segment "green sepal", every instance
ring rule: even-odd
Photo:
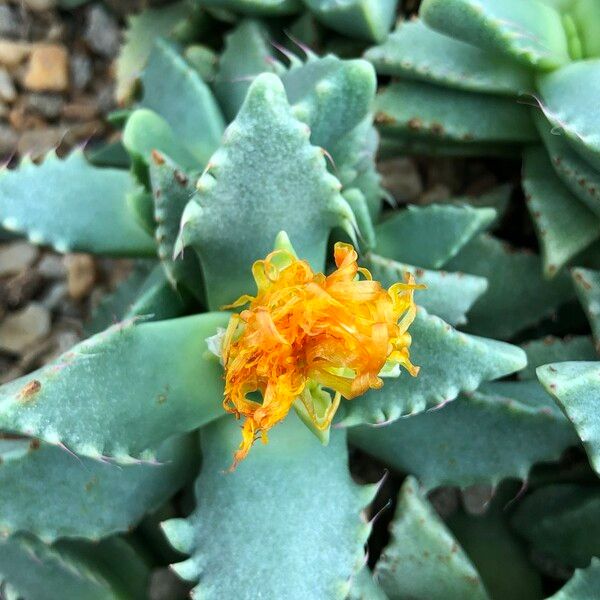
[[[196,178],[183,172],[177,164],[168,157],[154,152],[150,166],[150,176],[154,206],[154,217],[157,224],[155,234],[155,238],[157,243],[158,255],[168,280],[175,289],[184,287],[194,294],[196,298],[202,300],[204,296],[201,271],[197,256],[192,251],[184,252],[182,256],[175,256],[174,251],[176,241],[180,228],[180,223],[184,208],[194,193]]]
[[[231,465],[233,453],[240,441],[240,429],[233,416],[228,416],[203,429],[201,434],[203,466],[195,487],[197,508],[189,519],[166,521],[163,526],[174,548],[191,555],[185,562],[172,565],[172,569],[185,579],[200,582],[191,594],[207,599],[226,598],[252,599],[258,593],[267,598],[285,598],[301,600],[312,597],[342,600],[347,597],[353,576],[364,563],[364,545],[371,527],[361,519],[360,512],[372,499],[377,486],[358,486],[352,480],[348,471],[345,432],[332,432],[329,447],[323,447],[293,413],[269,433],[269,444],[263,445],[258,441],[234,472],[223,472]],[[235,557],[234,569],[222,556]],[[218,548],[208,542],[219,539]]]
[[[172,437],[156,450],[157,464],[116,465],[108,461],[76,456],[63,448],[30,439],[0,440],[0,483],[4,490],[10,490],[0,505],[0,531],[7,534],[25,531],[51,543],[59,538],[80,538],[98,540],[114,533],[131,531],[148,512],[156,510],[192,478],[198,463],[195,451],[196,440],[194,436]]]
[[[528,251],[512,248],[507,243],[487,235],[481,235],[464,247],[459,254],[444,266],[450,270],[461,271],[488,278],[488,291],[475,303],[469,313],[469,319],[466,329],[470,332],[480,335],[503,339],[509,339],[528,327],[532,326],[555,312],[557,308],[572,298],[574,294],[568,276],[562,272],[550,281],[544,280],[541,273],[542,269],[540,258]]]
[[[127,279],[119,285],[113,293],[103,297],[99,304],[93,311],[89,322],[85,324],[84,331],[89,336],[98,333],[116,323],[138,317],[143,317],[144,321],[157,321],[175,318],[189,312],[193,303],[193,299],[185,290],[175,291],[167,279],[163,267],[153,263],[142,265],[138,265]]]
[[[441,318],[448,323],[454,326],[463,324],[467,322],[466,315],[473,304],[487,289],[487,280],[481,277],[460,273],[454,273],[424,269],[390,260],[375,254],[368,254],[362,265],[369,269],[375,280],[380,282],[386,288],[404,279],[406,273],[410,273],[414,276],[416,284],[425,284],[426,290],[416,292],[416,302],[429,312]]]
[[[81,541],[60,541],[50,547],[30,536],[20,535],[0,540],[0,587],[7,599],[47,600],[54,597],[63,600],[111,600],[124,597],[130,600],[145,600],[151,574],[148,566],[129,543],[120,538],[109,538],[97,544]]]
[[[202,168],[219,145],[225,126],[223,117],[211,90],[194,69],[186,63],[173,46],[163,40],[158,40],[155,44],[141,78],[144,90],[141,106],[155,111],[170,125],[177,139],[191,152],[198,162],[198,168]]]
[[[395,212],[376,226],[375,230],[377,242],[375,248],[377,254],[395,261],[436,269],[445,265],[476,235],[490,226],[496,216],[495,210],[488,208],[474,208],[468,205],[433,205],[423,207],[409,205],[406,209]]]
[[[305,3],[318,20],[332,29],[346,36],[372,42],[382,41],[388,33],[395,19],[398,0],[347,0],[343,2],[328,0],[304,0]]]
[[[584,569],[576,570],[574,574],[562,588],[547,600],[595,600],[600,586],[600,559],[593,557],[590,566]]]
[[[444,34],[509,58],[527,67],[535,69],[553,69],[570,62],[567,38],[559,11],[542,0],[450,0],[424,0],[420,10],[420,15],[426,24]]]
[[[382,134],[386,136],[422,140],[427,142],[461,144],[465,145],[486,143],[503,144],[526,143],[535,141],[538,136],[528,107],[517,103],[514,99],[441,87],[424,82],[404,80],[392,83],[377,94],[375,120]]]
[[[594,346],[593,339],[589,336],[572,336],[562,339],[551,336],[547,336],[541,339],[530,341],[521,345],[522,349],[526,352],[528,363],[526,368],[517,373],[517,377],[522,380],[537,379],[536,372],[537,367],[547,364],[556,362],[573,361],[592,361],[598,359],[598,355]]]
[[[327,172],[323,150],[309,144],[309,128],[293,117],[281,82],[276,76],[264,73],[253,82],[243,106],[235,120],[227,129],[221,148],[212,157],[207,168],[197,184],[197,192],[184,211],[176,253],[189,244],[198,252],[206,284],[209,307],[216,308],[235,301],[240,295],[255,291],[250,267],[254,261],[265,257],[272,249],[273,240],[282,229],[287,232],[299,256],[309,261],[314,269],[323,271],[328,233],[337,225],[353,233],[356,218],[348,204],[340,194],[341,183]]]
[[[554,484],[535,490],[520,503],[512,519],[512,523],[516,532],[527,540],[533,549],[544,556],[549,557],[561,564],[572,567],[584,567],[588,565],[591,558],[600,554],[600,493],[597,488],[573,484]]]
[[[364,56],[368,60],[373,63],[378,73],[418,80],[467,91],[516,97],[523,93],[532,93],[534,86],[533,76],[530,71],[499,55],[441,34],[428,27],[419,19],[409,21],[401,21],[396,28],[381,45],[368,49]]]
[[[401,488],[394,518],[390,526],[391,541],[384,550],[376,566],[375,576],[385,593],[391,598],[409,598],[417,600],[447,600],[451,598],[470,600],[487,600],[489,597],[477,571],[457,541],[422,493],[415,478],[408,477]]]
[[[556,275],[559,270],[575,256],[600,237],[600,218],[589,209],[584,203],[580,202],[562,182],[553,170],[551,162],[542,146],[528,148],[524,151],[523,186],[527,206],[535,227],[541,249],[545,276],[550,278]]]
[[[411,361],[421,369],[417,377],[412,377],[405,371],[396,379],[386,379],[383,388],[369,391],[360,397],[341,403],[339,426],[352,426],[362,424],[385,424],[406,415],[414,415],[455,399],[461,391],[474,391],[483,381],[492,380],[520,370],[526,363],[525,353],[520,349],[505,343],[468,335],[455,330],[439,318],[428,314],[423,308],[419,308],[415,320],[409,330],[413,340],[411,348]]]
[[[600,362],[565,362],[549,364],[539,367],[536,372],[541,383],[556,400],[558,404],[573,424],[595,471],[600,474],[600,416],[597,409],[597,400],[600,387]]]
[[[218,417],[222,410],[218,399],[222,396],[222,370],[217,358],[210,353],[205,340],[227,324],[229,315],[224,313],[208,313],[189,317],[149,323],[123,322],[82,342],[50,364],[0,387],[0,429],[38,438],[51,444],[62,444],[78,455],[94,458],[108,457],[125,464],[139,459],[154,460],[154,447],[174,434],[190,431]]]
[[[7,230],[25,234],[32,243],[48,245],[60,252],[91,252],[97,254],[124,256],[152,256],[155,252],[154,241],[138,225],[126,205],[126,195],[135,188],[127,171],[94,167],[87,162],[82,150],[75,150],[64,160],[58,158],[55,152],[49,153],[42,164],[37,165],[27,158],[23,159],[16,170],[0,169],[0,224]]]

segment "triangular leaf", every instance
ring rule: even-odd
[[[576,292],[580,302],[585,312],[591,327],[597,347],[600,340],[600,271],[594,271],[580,268],[576,268],[571,272]]]
[[[372,390],[357,398],[342,403],[340,410],[342,426],[364,424],[381,424],[395,420],[404,415],[413,415],[455,399],[461,391],[474,391],[482,382],[505,376],[524,367],[526,363],[525,354],[519,348],[504,343],[468,335],[457,331],[437,317],[428,314],[420,307],[410,331],[413,341],[411,348],[411,361],[422,368],[417,377],[412,377],[407,373],[403,373],[397,378],[387,378],[382,389]]]
[[[254,292],[255,287],[251,272],[252,263],[268,254],[278,233],[286,230],[299,256],[309,261],[316,270],[323,270],[328,234],[336,226],[353,227],[354,214],[339,192],[341,186],[338,180],[327,172],[323,151],[309,143],[309,128],[293,118],[282,83],[276,76],[264,73],[253,82],[245,102],[236,119],[228,128],[221,148],[210,160],[209,166],[198,182],[196,194],[185,209],[180,238],[182,245],[191,245],[198,252],[205,278],[209,306],[216,308],[234,301],[242,294]]]
[[[155,510],[176,493],[192,475],[197,463],[195,449],[196,439],[192,436],[171,438],[157,450],[157,459],[160,464],[135,464],[123,466],[84,457],[80,458],[63,449],[35,440],[0,440],[0,486],[7,491],[0,506],[0,529],[9,534],[24,530],[48,542],[67,537],[97,540],[117,532],[128,532],[148,513]]]
[[[578,443],[572,426],[537,382],[500,382],[484,385],[470,396],[462,395],[442,408],[399,420],[387,426],[375,428],[365,426],[348,430],[350,441],[378,459],[400,471],[413,474],[429,489],[444,485],[464,487],[477,484],[498,484],[502,479],[511,477],[527,480],[531,467],[538,462],[558,460],[565,449]]]
[[[530,71],[499,55],[441,34],[428,27],[420,20],[399,23],[397,27],[380,46],[373,47],[364,54],[365,58],[373,63],[378,73],[425,81],[468,91],[514,96],[534,89],[533,77]]]
[[[600,414],[597,409],[597,401],[600,390],[600,362],[565,362],[550,364],[537,368],[537,376],[544,387],[556,400],[561,408],[572,422],[596,472],[600,474]]]
[[[432,507],[421,493],[416,480],[410,476],[405,481],[401,489],[394,519],[390,525],[391,540],[377,564],[375,574],[376,579],[390,598],[409,598],[417,600],[446,600],[454,598],[468,600],[484,600],[489,597],[479,575],[468,557]]]
[[[171,566],[182,578],[200,582],[191,595],[207,599],[262,597],[295,599],[318,598],[343,599],[347,596],[353,576],[364,563],[363,547],[371,527],[360,518],[360,511],[372,498],[376,486],[360,487],[353,483],[348,471],[346,441],[343,432],[333,432],[329,446],[324,448],[293,414],[273,431],[268,446],[257,445],[233,473],[223,472],[231,464],[232,454],[239,442],[240,432],[235,419],[229,415],[202,430],[202,470],[196,485],[197,509],[188,520],[178,519],[164,523],[166,534],[175,548],[192,555],[187,561]],[[235,568],[222,557],[234,557]]]
[[[138,225],[126,205],[125,196],[134,189],[134,183],[127,171],[93,167],[86,160],[81,150],[76,150],[63,160],[59,159],[54,152],[50,153],[40,166],[25,158],[17,170],[0,169],[0,222],[6,230],[26,234],[32,243],[49,245],[60,252],[92,252],[98,254],[140,256],[152,256],[155,252],[154,241]]]
[[[216,357],[209,352],[205,339],[227,324],[228,315],[223,313],[208,313],[190,317],[137,325],[130,322],[124,322],[82,342],[50,364],[28,375],[0,387],[0,429],[38,438],[56,445],[63,444],[78,455],[100,458],[107,455],[122,463],[135,462],[135,458],[151,459],[158,444],[174,434],[191,430],[221,415],[220,399],[222,395],[221,368]]]

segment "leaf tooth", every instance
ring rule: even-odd
[[[184,554],[191,555],[195,548],[195,531],[193,525],[185,519],[172,519],[162,522],[161,526],[169,542],[174,549]]]

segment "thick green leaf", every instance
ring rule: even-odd
[[[554,362],[573,361],[592,361],[598,359],[598,355],[595,349],[593,341],[590,336],[580,336],[568,337],[563,339],[550,336],[541,339],[528,342],[520,346],[526,352],[528,364],[526,368],[517,373],[517,377],[522,380],[537,379],[536,372],[537,367]]]
[[[386,136],[384,131],[381,141],[379,152],[380,158],[389,158],[408,154],[413,155],[463,157],[495,157],[512,159],[520,154],[522,148],[516,143],[464,142],[443,141],[435,138],[415,137],[410,132],[402,134],[395,132]]]
[[[591,557],[600,555],[600,492],[597,487],[589,487],[572,484],[557,484],[541,488],[528,495],[519,505],[512,519],[513,528],[529,542],[533,549],[542,555],[548,556],[562,564],[573,567],[583,567],[588,565]]]
[[[533,77],[530,71],[497,54],[460,41],[441,34],[427,27],[420,19],[399,23],[396,29],[381,45],[369,49],[364,55],[366,59],[373,63],[378,73],[425,81],[468,91],[513,96],[529,92],[534,89]]]
[[[157,225],[155,235],[158,251],[158,255],[169,281],[175,289],[179,289],[180,284],[193,292],[196,297],[202,299],[204,294],[202,286],[202,276],[197,256],[192,252],[185,253],[181,256],[174,256],[174,249],[180,226],[181,216],[186,205],[194,194],[196,178],[185,173],[172,161],[167,157],[154,153],[150,168],[150,176],[155,209],[154,214]]]
[[[154,111],[166,120],[173,130],[177,138],[198,160],[198,168],[202,168],[219,145],[224,128],[223,117],[210,89],[193,68],[189,66],[173,47],[159,39],[155,44],[141,79],[144,89],[144,94],[140,105]]]
[[[600,341],[600,271],[594,271],[580,268],[576,268],[571,272],[575,288],[577,295],[589,321],[597,348]]]
[[[86,160],[81,149],[73,152],[64,160],[59,159],[53,151],[40,166],[25,158],[16,170],[0,170],[0,223],[7,230],[25,234],[33,243],[49,245],[61,253],[78,251],[112,255],[151,256],[155,253],[154,241],[136,223],[133,215],[127,210],[126,195],[135,188],[128,171],[93,167]]]
[[[384,427],[362,427],[349,429],[350,442],[400,471],[413,474],[429,489],[442,485],[448,485],[464,487],[476,484],[498,484],[502,479],[511,477],[527,480],[531,467],[537,462],[557,460],[566,448],[578,443],[572,426],[537,382],[500,382],[485,385],[471,395],[462,395],[442,408],[399,420]]]
[[[369,254],[364,261],[364,266],[370,270],[375,280],[380,281],[386,288],[404,279],[404,273],[412,273],[417,283],[427,285],[426,290],[417,292],[417,302],[426,309],[429,313],[437,315],[445,321],[454,326],[463,324],[467,322],[466,314],[475,301],[487,290],[487,280],[483,278],[459,273],[450,273],[443,271],[427,270],[387,259],[374,254]]]
[[[249,20],[244,20],[230,33],[225,38],[225,48],[220,58],[214,85],[215,94],[219,101],[225,115],[229,121],[234,119],[243,103],[252,80],[262,72],[275,72],[276,68],[275,62],[271,54],[271,48],[268,42],[268,33],[260,22]]]
[[[88,542],[62,541],[51,547],[30,536],[16,536],[6,539],[0,539],[0,586],[6,594],[6,598],[26,598],[30,600],[47,600],[54,597],[63,600],[113,600],[120,598],[131,600],[142,600],[146,598],[150,574],[148,567],[129,544],[119,538],[113,538],[94,544]]]
[[[559,70],[538,77],[541,107],[546,117],[554,127],[561,131],[580,155],[594,166],[596,170],[600,169],[600,133],[598,129],[598,121],[600,117],[600,108],[595,100],[600,94],[600,59],[575,62]]]
[[[163,268],[153,261],[149,264],[138,265],[127,279],[117,287],[113,293],[104,297],[93,312],[90,320],[85,326],[85,333],[89,336],[100,332],[118,322],[143,316],[144,321],[152,320],[157,321],[175,318],[184,314],[190,309],[192,298],[187,293],[175,291],[167,279]]]
[[[128,532],[148,513],[155,510],[175,494],[192,475],[197,463],[194,436],[170,438],[155,453],[160,464],[135,464],[122,466],[85,457],[80,458],[59,447],[29,439],[0,440],[0,484],[5,493],[0,508],[0,530],[10,534],[21,531],[29,532],[48,542],[65,537],[73,537],[97,540],[117,532]]]
[[[518,103],[513,99],[441,87],[423,82],[406,80],[393,83],[378,94],[376,102],[376,121],[383,135],[392,136],[402,136],[429,141],[459,143],[523,143],[535,141],[538,136],[528,107]]]
[[[483,600],[489,598],[484,586],[475,568],[463,550],[419,489],[417,481],[410,476],[405,481],[400,492],[395,515],[390,527],[391,541],[384,550],[376,566],[375,577],[391,600],[400,600],[407,598],[414,600]]]
[[[600,389],[600,362],[565,362],[550,364],[537,368],[537,376],[544,387],[553,396],[567,416],[572,422],[596,472],[600,474],[600,414],[597,409],[597,402]]]
[[[353,483],[347,468],[346,438],[344,432],[333,432],[329,446],[323,447],[294,414],[290,414],[270,435],[269,445],[257,444],[233,473],[223,472],[231,464],[233,452],[240,441],[240,430],[233,416],[228,416],[203,429],[201,437],[203,464],[196,486],[197,509],[190,518],[167,521],[163,526],[170,541],[176,549],[191,555],[190,559],[171,567],[184,579],[200,582],[191,594],[193,598],[253,600],[258,597],[297,600],[311,598],[344,599],[349,592],[352,577],[364,563],[364,545],[371,526],[359,517],[361,510],[372,498],[377,486],[358,486]]]
[[[156,445],[174,434],[192,430],[221,415],[220,399],[222,395],[221,368],[216,357],[209,352],[205,339],[227,324],[228,315],[224,313],[208,313],[190,317],[137,325],[132,322],[124,322],[82,342],[54,362],[28,375],[0,387],[0,429],[38,438],[55,445],[64,444],[76,454],[93,458],[108,456],[121,463],[136,462],[136,458],[153,459]]]
[[[516,61],[527,67],[542,69],[553,69],[569,62],[569,49],[561,15],[556,9],[541,0],[424,0],[419,13],[426,24],[442,33],[507,57]]]
[[[393,213],[376,227],[376,249],[377,254],[395,261],[436,269],[442,267],[464,247],[471,239],[490,225],[496,216],[495,210],[487,208],[473,208],[468,205],[437,205],[433,204],[425,207],[409,206],[405,209]]]
[[[123,132],[123,144],[132,158],[134,171],[141,183],[148,187],[148,166],[151,161],[151,155],[153,151],[158,151],[167,155],[184,168],[191,170],[200,170],[204,165],[199,163],[197,158],[182,143],[166,120],[156,113],[148,109],[142,108],[134,111],[129,118]]]
[[[124,169],[128,169],[131,165],[130,157],[120,139],[112,142],[108,142],[93,146],[88,148],[86,152],[86,157],[91,164],[98,167],[112,167]]]
[[[480,516],[469,515],[462,511],[453,514],[448,521],[448,525],[458,542],[465,550],[480,575],[491,598],[511,600],[541,600],[543,596],[541,576],[528,559],[526,550],[510,529],[509,522],[506,513],[508,503],[514,499],[519,490],[512,482],[507,482],[497,490],[485,514]]]
[[[200,44],[194,44],[189,46],[185,49],[184,56],[186,60],[196,71],[204,81],[209,83],[214,82],[217,70],[217,66],[219,59],[217,54],[210,47]]]
[[[142,71],[150,54],[153,45],[157,38],[168,36],[179,22],[186,18],[190,12],[190,3],[186,0],[158,8],[148,8],[139,14],[129,16],[127,22],[128,26],[125,32],[125,41],[121,48],[116,67],[117,88],[116,93],[117,97],[121,102],[127,100],[131,94],[133,84]]]
[[[365,567],[359,571],[352,580],[352,586],[347,600],[388,600],[388,598],[376,581],[374,580],[371,572],[368,567]]]
[[[559,135],[541,113],[535,113],[535,121],[552,163],[553,168],[564,184],[583,202],[597,215],[600,216],[600,172],[587,162],[584,158],[580,156],[566,139],[564,135]]]
[[[229,10],[252,16],[274,16],[292,14],[299,12],[301,8],[301,4],[300,0],[199,0],[199,5],[211,8]]]
[[[462,271],[487,278],[489,284],[487,292],[475,303],[469,314],[469,321],[466,329],[473,333],[503,339],[509,339],[519,332],[554,313],[558,307],[572,298],[574,293],[568,277],[564,273],[558,275],[550,281],[543,280],[541,272],[541,262],[538,256],[523,250],[518,250],[491,236],[483,235],[471,241],[454,259],[445,265],[446,269]]]
[[[457,331],[437,317],[428,314],[420,307],[410,331],[413,341],[411,348],[411,360],[422,369],[416,378],[404,372],[397,378],[386,379],[382,390],[372,390],[357,398],[343,402],[340,408],[341,426],[351,426],[361,424],[383,424],[407,415],[413,415],[455,399],[461,391],[474,391],[483,381],[492,380],[520,370],[526,363],[525,354],[521,349],[502,342],[467,335]]]
[[[345,0],[341,3],[337,0],[303,0],[319,21],[338,32],[351,37],[373,42],[382,41],[388,33],[395,19],[398,0]]]
[[[311,143],[329,150],[333,148],[345,134],[362,123],[371,110],[377,84],[375,72],[371,64],[364,60],[341,60],[332,54],[321,58],[309,53],[305,62],[294,64],[281,76],[289,102],[293,107],[294,116],[309,126]],[[365,143],[362,138],[361,145]]]
[[[596,600],[600,586],[600,560],[597,558],[593,558],[589,567],[582,570],[577,570],[570,580],[561,589],[547,600]]]
[[[221,148],[210,160],[209,166],[198,182],[196,194],[183,212],[180,246],[191,245],[199,254],[207,289],[209,307],[217,308],[236,300],[240,295],[253,292],[255,288],[251,272],[252,262],[268,255],[279,232],[285,229],[299,257],[309,260],[314,269],[323,270],[326,244],[330,230],[339,225],[351,231],[354,221],[352,210],[339,192],[341,186],[338,180],[327,172],[322,150],[310,144],[308,127],[293,118],[281,81],[274,75],[264,73],[253,82],[245,102],[236,119],[228,128]]]
[[[542,146],[527,148],[524,153],[523,184],[527,206],[533,221],[541,248],[545,275],[551,278],[576,255],[600,237],[600,219],[584,203],[580,202],[562,182],[553,170],[551,162]]]

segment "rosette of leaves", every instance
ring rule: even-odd
[[[541,248],[545,275],[552,278],[566,263],[583,261],[581,253],[600,237],[599,217],[600,137],[596,99],[600,83],[600,5],[592,0],[423,0],[417,20],[399,23],[395,31],[381,44],[364,53],[380,74],[392,76],[392,81],[378,94],[376,114],[386,153],[517,156],[524,146],[523,188]]]
[[[495,584],[484,573],[482,548],[475,545],[455,554],[453,535],[414,490],[497,483],[509,477],[526,479],[536,462],[556,460],[567,447],[579,444],[571,425],[533,381],[488,383],[523,369],[526,362],[522,349],[490,337],[507,339],[538,322],[573,294],[569,281],[538,282],[538,258],[511,254],[485,231],[493,225],[497,211],[461,203],[394,209],[381,217],[383,195],[375,167],[376,136],[372,124],[375,76],[369,62],[308,54],[288,61],[264,61],[268,39],[260,22],[244,20],[232,28],[210,85],[179,48],[160,38],[142,60],[141,93],[124,116],[121,155],[108,148],[91,162],[80,150],[62,159],[51,153],[40,165],[27,161],[0,174],[0,219],[4,228],[57,250],[144,259],[152,268],[140,267],[98,310],[89,327],[91,336],[44,368],[0,387],[1,580],[8,597],[46,598],[145,597],[149,568],[168,560],[179,577],[192,582],[194,598],[368,598],[405,593],[402,581],[412,580],[410,591],[423,590],[431,564],[404,563],[395,576],[396,555],[406,551],[398,541],[409,535],[420,552],[439,552],[450,559],[439,598],[465,597],[465,577],[471,578],[474,597],[486,597]],[[428,289],[418,295],[419,311],[411,330],[413,359],[422,374],[387,379],[384,387],[345,403],[333,430],[319,439],[293,414],[273,431],[271,444],[255,449],[234,473],[224,474],[240,435],[235,420],[222,410],[222,368],[206,343],[231,317],[219,307],[252,290],[249,268],[269,251],[282,232],[315,270],[324,270],[330,242],[350,238],[361,249],[361,260],[385,286],[399,280],[407,270]],[[395,535],[374,580],[363,564],[371,524],[364,514],[378,487],[354,483],[348,469],[347,440],[401,472],[415,475],[403,488]],[[509,320],[497,318],[509,299],[497,279],[514,282],[528,305],[516,303]],[[193,489],[193,511],[165,511],[164,506],[180,489]],[[162,530],[175,551],[162,549],[153,525],[163,519]],[[152,555],[138,549],[142,538]],[[240,46],[257,52],[235,53]]]

